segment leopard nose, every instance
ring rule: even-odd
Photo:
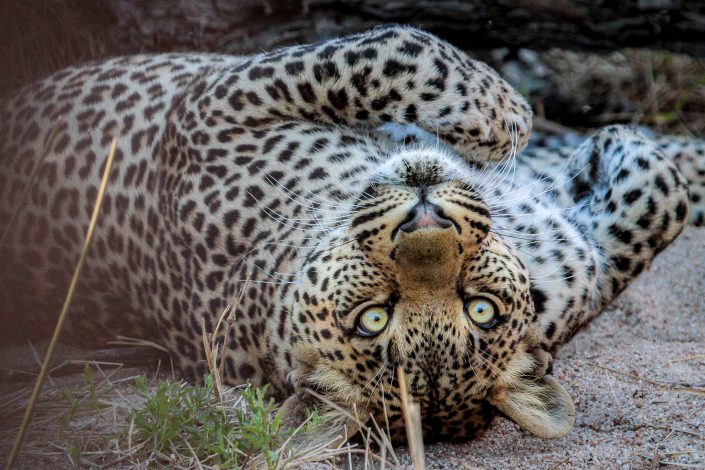
[[[399,226],[399,230],[406,233],[410,233],[423,228],[433,228],[448,229],[454,225],[452,221],[445,215],[440,207],[425,200],[422,200],[413,207],[407,214],[405,218]]]

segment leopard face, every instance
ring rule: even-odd
[[[475,436],[489,425],[496,409],[511,408],[496,398],[525,379],[535,386],[535,398],[541,389],[564,401],[552,411],[565,415],[541,423],[548,435],[563,431],[573,409],[563,389],[546,386],[535,372],[537,361],[530,351],[534,346],[531,328],[537,323],[530,292],[530,273],[508,243],[493,231],[490,209],[472,183],[472,167],[437,149],[418,148],[394,154],[370,179],[347,215],[347,224],[320,240],[303,265],[303,281],[294,294],[296,301],[292,313],[291,351],[297,365],[293,375],[298,386],[325,392],[326,397],[389,425],[394,437],[401,439],[404,425],[401,413],[397,368],[402,368],[409,378],[409,392],[420,405],[425,435],[431,439],[462,440]]]

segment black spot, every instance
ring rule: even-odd
[[[629,271],[631,265],[629,259],[625,257],[617,256],[616,255],[612,257],[612,261],[615,266],[619,271],[624,272]]]
[[[345,89],[341,89],[335,93],[333,90],[329,90],[328,94],[328,98],[331,104],[337,109],[341,110],[347,107],[348,103],[348,97]]]
[[[257,106],[261,105],[263,102],[261,98],[253,91],[248,91],[245,95],[249,102],[254,105]]]
[[[403,43],[397,50],[402,53],[409,56],[413,57],[417,57],[423,49],[422,45],[412,42],[408,41],[404,41]]]
[[[272,67],[262,67],[256,66],[249,70],[248,76],[250,80],[257,80],[263,78],[270,78],[274,75],[275,69]]]
[[[645,266],[643,261],[639,261],[634,267],[632,271],[632,276],[636,276],[642,272]]]
[[[314,79],[318,82],[321,83],[330,79],[336,80],[341,77],[337,67],[334,62],[327,61],[320,64],[315,64],[313,68]]]
[[[646,161],[644,158],[638,157],[636,160],[637,165],[642,169],[647,170],[650,168],[650,165],[647,159]]]
[[[227,212],[224,217],[224,224],[226,228],[230,229],[239,219],[239,212],[236,208]]]
[[[281,141],[285,137],[281,134],[279,134],[272,137],[271,137],[266,140],[262,148],[262,153],[265,154],[269,153],[274,147],[277,143]]]
[[[652,214],[648,213],[647,213],[643,215],[636,221],[637,225],[643,229],[647,229],[650,226],[652,218]]]
[[[369,115],[369,111],[365,110],[361,110],[357,112],[356,111],[355,118],[360,120],[364,120],[368,119]]]
[[[307,275],[312,284],[317,284],[318,277],[317,276],[317,272],[315,268],[316,267],[312,267],[307,271]]]
[[[383,70],[383,74],[387,77],[395,77],[400,74],[405,73],[409,73],[411,74],[416,72],[416,66],[412,64],[404,64],[392,59],[390,59],[385,62]]]
[[[333,55],[339,48],[339,46],[329,45],[323,49],[323,50],[318,53],[318,58],[321,59],[330,59]]]
[[[256,186],[248,186],[246,193],[246,198],[243,204],[244,207],[252,207],[256,205],[261,202],[264,195],[264,193],[260,187]]]
[[[677,205],[676,210],[676,218],[677,222],[682,222],[685,218],[687,211],[687,207],[685,203],[681,200]]]
[[[629,191],[623,195],[623,200],[626,204],[630,205],[632,204],[641,197],[643,193],[640,189],[636,189]]]
[[[548,326],[545,331],[545,338],[551,340],[554,335],[556,330],[556,326],[555,322],[550,322]]]
[[[244,105],[242,101],[242,97],[244,94],[242,90],[237,90],[233,92],[229,99],[229,103],[235,111],[239,111],[243,109]]]
[[[242,231],[243,238],[244,237],[249,237],[256,226],[257,222],[257,218],[252,217],[247,220],[243,226]]]
[[[532,296],[535,309],[535,312],[538,314],[545,312],[545,305],[548,299],[547,295],[543,291],[536,288],[531,288],[530,292]]]
[[[243,380],[249,379],[249,378],[253,377],[255,373],[255,369],[249,364],[244,364],[239,368],[238,372],[239,376],[238,379]]]
[[[622,181],[629,177],[630,176],[630,172],[626,168],[622,168],[615,177],[613,183],[617,183]]]
[[[654,181],[657,187],[663,194],[667,196],[669,193],[669,189],[667,185],[663,179],[661,175],[657,175]]]
[[[405,121],[410,122],[416,122],[417,118],[417,110],[415,105],[414,104],[410,104],[406,109],[404,113],[404,117]]]
[[[633,233],[629,230],[622,227],[615,223],[610,225],[607,231],[614,237],[626,244],[628,244],[632,241],[633,237]]]
[[[385,108],[387,104],[387,99],[385,98],[381,98],[379,99],[373,100],[370,105],[374,111],[379,111]]]
[[[323,179],[329,176],[328,175],[324,168],[320,167],[319,167],[315,169],[309,174],[309,179],[312,180]]]
[[[316,99],[315,93],[310,83],[306,82],[297,84],[297,88],[303,100],[307,103],[315,103]]]

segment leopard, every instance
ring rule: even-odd
[[[704,141],[670,136],[652,138],[628,125],[602,127],[578,144],[549,148],[532,138],[533,114],[525,98],[489,67],[439,37],[407,25],[386,25],[358,34],[246,56],[205,53],[167,53],[110,58],[66,68],[9,96],[0,107],[0,302],[3,341],[37,339],[51,332],[80,253],[113,141],[113,161],[95,230],[62,334],[65,340],[95,346],[121,335],[153,341],[168,349],[180,377],[196,381],[210,372],[202,338],[209,333],[224,352],[218,359],[226,385],[267,386],[287,420],[297,422],[315,405],[333,415],[350,436],[371,420],[381,421],[396,442],[405,437],[401,384],[420,411],[423,433],[429,440],[466,441],[483,433],[497,415],[511,420],[527,432],[547,439],[565,436],[574,425],[576,411],[571,396],[551,372],[556,348],[599,313],[690,223],[703,226],[705,179]]]

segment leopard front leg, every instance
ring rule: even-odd
[[[257,128],[288,119],[354,127],[375,128],[387,122],[416,125],[442,139],[471,161],[499,160],[512,151],[521,150],[526,144],[531,127],[531,112],[524,99],[493,70],[485,64],[471,59],[460,50],[430,34],[409,27],[389,26],[361,34],[314,45],[292,47],[252,57],[240,65],[225,70],[195,87],[190,97],[195,112],[236,125]]]
[[[665,155],[673,160],[681,173],[688,182],[690,202],[691,206],[690,223],[695,226],[705,226],[705,140],[687,137],[675,136],[662,136],[657,141],[661,150]]]
[[[599,291],[598,305],[606,305],[633,279],[650,264],[654,257],[677,237],[688,220],[689,207],[687,182],[670,159],[666,157],[655,142],[634,129],[622,126],[611,126],[601,130],[578,148],[573,156],[575,184],[580,199],[571,214],[588,236],[593,239],[600,256],[599,284],[603,286]]]

